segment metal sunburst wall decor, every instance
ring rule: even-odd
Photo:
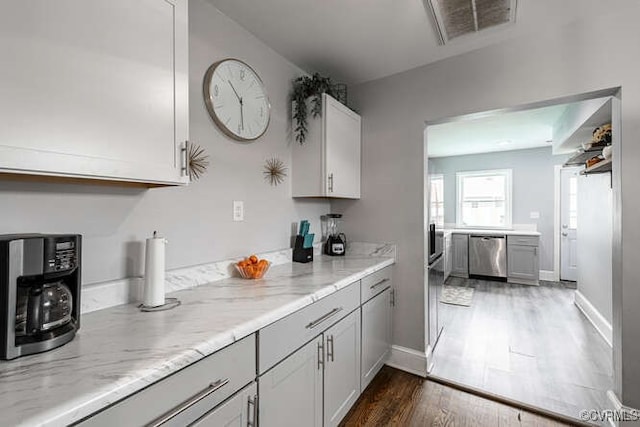
[[[264,169],[264,175],[265,180],[269,182],[272,186],[281,184],[284,180],[287,175],[286,170],[287,172],[284,162],[277,158],[272,158],[267,160]]]
[[[209,160],[209,156],[205,153],[204,149],[196,144],[190,143],[188,149],[189,173],[190,180],[195,181],[199,179],[206,171],[210,164]]]

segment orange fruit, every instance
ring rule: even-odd
[[[255,255],[251,255],[249,258],[250,262],[253,264],[257,264],[258,262],[258,257]]]

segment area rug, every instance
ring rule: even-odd
[[[464,306],[470,306],[473,298],[474,290],[473,288],[465,287],[453,286],[445,285],[442,292],[440,302],[448,304]]]

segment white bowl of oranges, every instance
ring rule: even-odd
[[[246,279],[261,279],[265,274],[268,270],[270,266],[270,262],[265,259],[259,259],[256,255],[252,255],[236,263],[235,266],[237,270],[242,277]]]

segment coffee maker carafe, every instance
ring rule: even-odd
[[[338,222],[342,215],[340,214],[326,214],[327,230],[327,239],[325,243],[324,254],[332,256],[344,256],[346,251],[346,238],[345,234],[338,231]]]
[[[45,235],[31,234],[29,235],[10,235],[0,236],[0,359],[13,359],[17,357],[49,350],[62,345],[72,340],[80,325],[80,257],[81,235]]]

